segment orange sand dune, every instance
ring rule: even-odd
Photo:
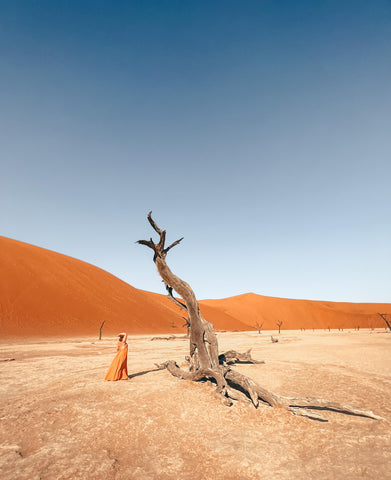
[[[0,236],[0,337],[21,336],[39,336],[99,334],[99,328],[102,322],[106,322],[102,331],[103,335],[113,334],[123,331],[130,333],[162,333],[170,331],[171,322],[180,319],[179,313],[174,312],[149,294],[131,286],[105,271],[92,265],[64,255]]]
[[[0,236],[0,336],[4,338],[13,336],[98,335],[100,325],[104,320],[103,335],[126,331],[131,334],[180,333],[184,332],[185,314],[164,295],[138,290],[105,271],[85,262],[48,250]],[[263,323],[262,329],[276,329],[276,321],[283,320],[282,329],[321,328],[383,327],[384,323],[375,313],[391,312],[391,304],[359,304],[280,299],[252,294],[246,294],[221,300],[210,300],[200,301],[200,308],[205,319],[213,322],[216,330],[249,330],[255,328],[256,322]]]
[[[249,326],[240,320],[240,316],[236,318],[225,312],[221,308],[210,305],[200,301],[199,304],[201,312],[205,320],[211,321],[214,325],[215,330],[220,331],[224,330],[228,331],[232,331],[236,330],[243,331],[249,330]],[[186,321],[187,315],[186,311],[180,308],[166,296],[149,292],[145,292],[152,296],[169,308],[176,312],[180,311],[180,321],[175,322],[175,327],[184,325]]]
[[[376,313],[391,313],[391,304],[363,303],[350,303],[285,299],[281,298],[269,297],[249,293],[220,300],[205,300],[200,302],[201,307],[208,306],[218,309],[234,318],[238,318],[252,329],[256,328],[256,323],[263,324],[262,330],[277,330],[277,322],[282,321],[282,329],[292,329],[347,328],[367,328],[384,327],[385,323]]]

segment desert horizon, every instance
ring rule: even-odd
[[[38,336],[45,332],[45,336],[97,334],[104,320],[102,331],[104,335],[117,333],[126,329],[130,334],[141,333],[185,333],[183,312],[164,295],[135,288],[111,274],[95,266],[68,256],[19,241],[0,236],[0,273],[3,286],[0,293],[0,335],[4,338]],[[203,317],[213,323],[216,330],[239,331],[258,330],[276,330],[278,322],[282,321],[281,330],[378,328],[387,327],[384,321],[378,314],[391,312],[391,303],[360,303],[286,299],[249,293],[223,299],[198,300]]]

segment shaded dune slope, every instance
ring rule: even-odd
[[[0,236],[0,337],[98,335],[100,325],[104,320],[103,335],[109,335],[124,331],[133,334],[182,333],[186,331],[184,327],[186,312],[182,311],[164,295],[148,292],[134,288],[106,271],[85,262],[48,250]],[[384,327],[384,322],[377,316],[377,312],[391,312],[391,304],[359,304],[280,299],[252,294],[247,294],[220,300],[200,300],[200,308],[204,318],[213,322],[216,330],[254,330],[256,322],[263,323],[262,330],[276,330],[276,321],[283,320],[282,329],[321,328],[355,328]]]

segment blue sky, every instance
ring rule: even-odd
[[[359,302],[390,302],[391,238],[391,3],[387,1],[188,1],[8,1],[0,3],[0,234],[69,255],[101,267],[140,289],[164,292],[148,249],[135,244],[137,239],[148,238],[153,234],[145,217],[150,209],[158,225],[167,229],[168,242],[184,236],[183,242],[168,254],[168,263],[176,273],[191,284],[198,298],[221,298],[248,292],[280,297]]]

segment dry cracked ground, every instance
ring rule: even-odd
[[[257,409],[246,403],[236,403],[231,407],[225,407],[213,395],[213,387],[205,383],[191,383],[174,378],[165,370],[145,372],[154,368],[154,364],[170,359],[182,363],[188,351],[188,340],[183,339],[151,341],[151,336],[132,336],[128,341],[130,349],[128,360],[130,380],[117,382],[104,382],[104,375],[115,353],[115,338],[105,338],[101,341],[91,338],[29,339],[0,342],[0,476],[3,480],[66,479],[133,479],[137,480],[202,479],[286,479],[346,480],[391,478],[391,334],[380,330],[362,331],[332,331],[282,332],[277,343],[272,343],[267,332],[218,333],[220,351],[231,349],[242,351],[252,348],[252,356],[267,363],[256,365],[239,365],[234,367],[276,393],[288,396],[317,396],[371,410],[385,420],[374,420],[331,412],[322,413],[329,419],[327,423],[295,416],[281,409],[261,406]]]

